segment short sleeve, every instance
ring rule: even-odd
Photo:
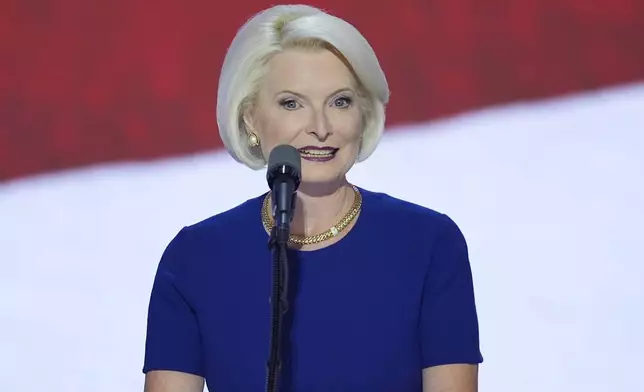
[[[430,262],[425,277],[420,315],[420,327],[422,362],[423,368],[440,365],[453,364],[477,364],[483,361],[479,344],[479,327],[474,295],[472,274],[466,241],[458,226],[446,215],[441,215],[440,223],[437,229]]]
[[[186,252],[187,247],[185,243],[187,234],[185,227],[177,234],[164,251],[158,266],[151,293],[148,310],[143,373],[154,370],[171,370],[203,376],[200,334],[195,313],[181,289],[180,280],[185,278],[185,262],[189,256]]]

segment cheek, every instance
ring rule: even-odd
[[[360,142],[363,128],[363,124],[360,112],[350,112],[348,113],[339,113],[334,120],[334,124],[333,128],[345,144],[356,144]]]
[[[289,144],[296,138],[303,126],[303,120],[294,113],[279,113],[266,116],[263,117],[258,129],[258,133],[261,140],[262,149],[265,155],[269,153],[276,146],[282,144]]]

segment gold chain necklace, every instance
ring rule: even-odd
[[[310,245],[325,241],[336,236],[345,229],[353,221],[360,211],[362,206],[362,196],[357,187],[352,186],[355,195],[353,205],[345,216],[336,224],[326,231],[312,236],[303,236],[291,234],[289,237],[289,242],[299,245]],[[274,225],[272,214],[270,213],[271,207],[271,191],[265,197],[262,208],[262,223],[267,233],[270,233]]]

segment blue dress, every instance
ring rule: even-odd
[[[422,368],[443,364],[483,362],[479,347],[479,333],[472,278],[466,242],[457,225],[447,215],[385,195],[359,188],[363,196],[363,209],[352,230],[337,243],[316,251],[291,251],[289,260],[294,267],[291,279],[296,281],[290,306],[288,323],[291,334],[284,349],[287,357],[282,378],[283,391],[422,392]],[[150,299],[143,371],[172,370],[203,376],[211,392],[251,392],[264,390],[269,347],[272,256],[267,246],[268,237],[259,218],[264,195],[181,230],[167,247],[159,264]]]

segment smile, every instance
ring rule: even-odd
[[[299,149],[300,154],[303,159],[309,161],[320,162],[324,162],[333,159],[338,150],[337,148],[327,147],[318,147],[308,146]]]

